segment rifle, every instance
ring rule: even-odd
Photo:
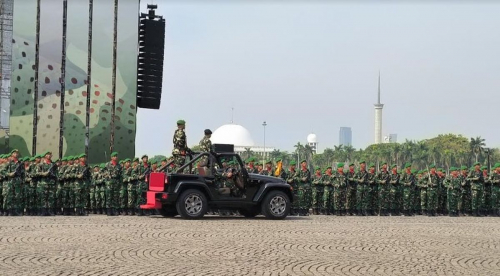
[[[16,168],[15,167],[14,177],[22,177],[23,171],[23,165],[25,165],[21,162],[18,162]]]

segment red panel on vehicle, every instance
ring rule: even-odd
[[[147,195],[147,204],[143,205],[140,205],[140,208],[143,209],[158,209],[162,207],[161,203],[158,201],[156,201],[156,192],[149,192],[148,190]]]
[[[164,191],[165,179],[166,175],[163,173],[151,173],[149,177],[149,190],[159,192]]]

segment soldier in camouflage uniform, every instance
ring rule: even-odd
[[[379,202],[380,200],[379,207],[380,205],[379,214],[382,216],[387,216],[390,208],[390,185],[389,183],[390,179],[390,175],[387,169],[387,163],[383,163],[382,168],[377,177],[377,181],[376,181],[379,186]]]
[[[174,134],[173,141],[174,148],[173,149],[172,154],[174,158],[174,162],[177,168],[181,167],[185,164],[186,160],[186,155],[192,151],[187,147],[187,140],[185,132],[185,121],[183,120],[178,120],[177,123],[177,127],[178,127]]]
[[[96,207],[98,211],[98,214],[103,214],[106,206],[105,187],[105,164],[100,164],[99,167],[99,171],[97,175],[96,176],[96,189],[95,193],[96,203]]]
[[[493,168],[494,170],[491,175],[490,177],[491,189],[491,197],[490,204],[493,215],[498,216],[500,216],[500,163],[496,163]]]
[[[35,168],[36,166],[34,163],[35,158],[33,156],[32,158],[28,158],[28,164],[25,168],[25,174],[26,196],[26,209],[27,215],[31,216],[36,215],[36,212],[35,207],[36,209],[35,200],[35,190],[36,192],[35,180],[33,177],[33,173],[35,172]]]
[[[491,183],[489,174],[487,166],[483,166],[482,165],[481,170],[483,173],[484,198],[483,207],[484,215],[493,215],[491,212],[491,204],[490,206],[491,200]]]
[[[420,178],[418,183],[420,198],[420,206],[421,214],[423,215],[427,215],[427,204],[428,200],[427,193],[428,185],[429,181],[428,174],[427,170],[423,170],[421,178]]]
[[[446,179],[446,183],[448,206],[448,212],[449,216],[458,216],[458,202],[460,198],[461,182],[458,169],[454,167],[451,167],[450,170],[451,175]]]
[[[334,195],[333,191],[334,175],[332,171],[332,167],[330,166],[328,167],[327,167],[322,179],[322,181],[324,188],[323,193],[322,204],[320,212],[322,214],[331,215],[334,211]]]
[[[305,216],[309,215],[309,210],[311,203],[311,183],[310,185],[311,177],[310,172],[308,168],[307,169],[307,164],[306,160],[301,160],[301,168],[297,172],[296,177],[298,184],[299,211],[299,216]]]
[[[375,211],[377,199],[374,195],[378,195],[376,178],[377,176],[375,172],[375,164],[371,163],[369,167],[367,179],[367,185],[366,189],[367,189],[366,195],[367,207],[366,211],[367,215],[375,215]]]
[[[4,202],[3,208],[7,215],[16,216],[20,215],[19,204],[16,197],[16,191],[19,195],[20,191],[20,187],[23,176],[22,174],[22,170],[18,169],[23,165],[19,162],[19,153],[17,149],[11,150],[11,152],[7,162],[6,163],[1,174],[5,177],[3,184],[3,192]]]
[[[401,195],[400,176],[397,170],[397,166],[393,166],[391,169],[390,177],[389,181],[390,189],[390,209],[391,215],[396,216],[401,215],[400,210],[401,212]]]
[[[322,181],[323,176],[321,172],[321,168],[316,166],[315,173],[312,177],[312,205],[313,213],[314,215],[318,215],[320,210],[320,206],[322,206],[322,201],[323,195],[324,185]]]
[[[120,193],[120,199],[121,213],[125,215],[127,215],[131,214],[131,210],[129,210],[129,196],[128,191],[133,190],[128,187],[133,185],[133,169],[131,166],[131,160],[128,158],[124,160],[124,166],[122,170],[121,171],[121,181],[122,181]]]
[[[296,162],[292,160],[289,164],[289,169],[287,173],[286,180],[286,182],[292,186],[293,190],[294,201],[291,209],[290,214],[293,216],[298,214],[299,209],[298,190],[296,178],[297,173],[296,168]]]
[[[209,129],[205,129],[204,132],[204,136],[200,142],[199,143],[200,151],[203,152],[212,152],[212,144],[210,139],[213,132]],[[199,167],[203,168],[205,172],[209,172],[209,158],[208,156],[204,156],[200,158],[199,163]]]
[[[57,215],[61,215],[62,214],[62,210],[64,206],[63,201],[64,181],[63,176],[67,166],[67,157],[63,157],[61,160],[61,164],[59,166],[58,164],[57,173],[58,178],[57,180],[57,184],[55,198],[56,203]]]
[[[268,160],[265,165],[267,166],[260,172],[261,175],[272,176],[273,176],[273,172],[272,161],[270,160]]]
[[[338,216],[342,216],[346,214],[346,203],[347,181],[347,176],[344,172],[344,163],[337,163],[337,170],[334,177],[333,182],[333,196],[334,214]]]
[[[85,210],[86,202],[87,198],[86,194],[88,193],[88,183],[89,169],[86,163],[86,155],[81,153],[75,161],[78,162],[74,166],[74,184],[73,189],[74,187],[75,203],[75,209],[76,215],[81,216],[86,215]]]
[[[357,182],[355,179],[356,173],[354,169],[354,163],[350,163],[349,166],[349,170],[347,173],[347,180],[348,180],[347,184],[346,205],[347,212],[350,216],[351,215],[357,214],[356,203],[357,186]]]
[[[5,213],[3,207],[3,183],[6,178],[4,174],[4,168],[6,163],[4,154],[0,154],[0,216],[3,216]]]
[[[63,214],[66,215],[72,215],[74,206],[73,180],[72,175],[74,156],[69,156],[65,159],[67,160],[67,164],[59,177],[63,182],[62,200]]]
[[[248,164],[247,169],[248,173],[258,173],[258,170],[255,165],[255,159],[256,158],[252,157],[248,159]]]
[[[141,156],[142,164],[139,164],[136,168],[132,173],[135,177],[137,179],[136,186],[137,201],[135,205],[136,211],[139,216],[144,216],[144,210],[140,209],[140,205],[146,204],[146,193],[148,189],[147,178],[151,171],[151,167],[148,161],[148,156],[146,155]]]
[[[471,215],[471,192],[470,181],[467,179],[469,174],[468,169],[465,165],[461,167],[461,172],[460,176],[462,183],[461,191],[461,195],[459,203],[459,213],[462,215]]]
[[[93,214],[97,214],[98,210],[96,197],[97,191],[97,184],[99,176],[99,165],[95,164],[92,168],[90,183],[89,187],[89,199],[90,205],[89,203],[90,208],[90,212]]]
[[[368,173],[366,170],[366,163],[363,159],[360,163],[360,169],[358,173],[356,175],[354,179],[357,184],[356,199],[356,208],[359,216],[360,215],[366,216],[369,202],[367,201],[368,193]]]
[[[38,176],[40,176],[40,180],[37,184],[37,189],[38,207],[41,211],[41,215],[48,216],[54,215],[52,208],[54,208],[55,202],[54,203],[56,188],[56,177],[55,173],[57,170],[56,164],[52,163],[51,156],[52,158],[52,153],[47,151],[44,155],[44,159],[38,167]]]
[[[406,162],[405,167],[405,171],[400,177],[399,182],[402,187],[403,205],[403,214],[406,216],[412,216],[414,209],[414,195],[416,179],[411,169],[411,164]],[[394,169],[396,165],[393,165]]]
[[[106,201],[107,215],[110,216],[117,216],[118,200],[119,197],[118,190],[121,173],[121,167],[118,162],[118,153],[114,151],[111,155],[111,161],[107,163],[104,170],[105,176]]]
[[[483,216],[484,196],[484,184],[483,173],[480,169],[481,164],[477,161],[474,165],[474,171],[470,173],[467,179],[471,184],[471,195],[472,211],[474,216]]]
[[[436,216],[437,212],[438,204],[438,194],[439,179],[438,175],[436,171],[436,167],[433,163],[430,167],[430,172],[428,176],[427,195],[427,210],[430,216]]]

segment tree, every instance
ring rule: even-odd
[[[486,146],[485,141],[485,139],[483,139],[479,136],[475,138],[471,138],[470,143],[470,148],[472,153],[475,157],[475,162],[478,162],[479,156],[484,150],[484,146]]]

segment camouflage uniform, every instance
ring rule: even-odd
[[[292,205],[291,211],[291,215],[297,215],[300,207],[298,196],[298,188],[296,174],[297,176],[297,172],[294,168],[294,170],[290,169],[287,173],[286,180],[287,183],[291,185],[293,189],[293,193],[294,201]]]
[[[317,168],[316,173],[313,175],[312,180],[312,204],[313,212],[315,215],[319,214],[320,208],[323,205],[322,202],[323,197],[324,185],[322,181],[323,176],[319,168]]]
[[[389,211],[391,202],[390,199],[390,183],[389,185],[390,177],[389,173],[387,170],[383,170],[378,174],[377,178],[377,182],[379,186],[379,199],[380,203],[379,204],[380,208],[379,213],[380,211],[380,215],[387,215]]]
[[[183,128],[178,128],[175,132],[173,138],[173,143],[174,147],[172,153],[172,154],[174,158],[174,163],[178,169],[179,168],[181,167],[185,164],[186,160],[186,154],[189,150],[187,146],[187,138],[185,132]],[[181,120],[177,122],[178,126],[181,125],[185,125],[184,121]]]
[[[75,170],[74,164],[71,164],[72,161],[66,166],[62,176],[60,177],[64,182],[62,197],[63,197],[63,211],[65,215],[67,215],[72,214],[74,207],[74,202],[75,198],[74,191],[74,168]],[[68,160],[74,160],[72,158],[68,158]]]
[[[420,198],[420,207],[422,214],[427,214],[427,192],[429,179],[426,171],[425,173],[423,173],[421,178],[419,179],[418,183]]]
[[[73,190],[75,201],[76,215],[84,215],[84,208],[86,205],[87,195],[86,197],[87,192],[88,178],[87,179],[88,173],[88,168],[85,164],[77,163],[74,167],[74,181]]]
[[[120,207],[121,207],[124,214],[129,214],[129,202],[129,196],[132,197],[132,195],[129,195],[128,192],[129,191],[133,190],[133,182],[134,180],[132,172],[133,172],[133,168],[129,166],[128,168],[126,167],[125,166],[121,172],[122,189],[120,191]]]
[[[347,212],[351,215],[352,215],[357,212],[356,205],[357,184],[358,184],[355,179],[356,174],[354,170],[350,168],[349,172],[347,174],[347,181],[348,179],[347,185],[346,206]]]
[[[3,173],[2,173],[5,178],[3,182],[3,190],[2,192],[4,201],[3,209],[10,215],[19,215],[19,205],[18,198],[15,196],[20,194],[20,187],[22,179],[22,174],[16,174],[16,168],[19,173],[18,166],[22,166],[21,162],[11,160],[6,163],[3,169]]]
[[[438,204],[438,192],[439,178],[437,174],[438,173],[431,173],[433,172],[429,173],[428,178],[430,179],[427,188],[427,210],[431,216],[435,216],[437,212]]]
[[[205,129],[205,135],[199,143],[200,151],[203,152],[212,152],[212,144],[210,139],[211,131],[207,129],[206,131]],[[208,167],[209,165],[209,160],[208,156],[204,156],[200,158],[199,162],[199,166],[202,167]]]
[[[355,179],[356,183],[357,181],[356,202],[356,207],[358,214],[367,215],[368,206],[369,202],[367,201],[368,197],[368,172],[365,170],[361,170],[356,174]]]
[[[33,163],[28,166],[29,167],[25,170],[26,192],[26,206],[28,215],[35,215],[37,206],[36,203],[36,179],[37,179],[35,174],[36,172],[36,165]]]
[[[491,193],[491,197],[490,204],[493,215],[500,216],[500,172],[499,174],[500,169],[496,166],[496,171],[492,173],[490,177],[490,181],[492,186]]]
[[[106,207],[105,186],[105,168],[104,164],[99,166],[99,171],[95,177],[96,186],[95,191],[96,207],[98,210],[98,214],[103,214],[103,211]]]
[[[389,183],[390,187],[390,194],[389,192],[390,199],[389,199],[391,206],[390,204],[390,209],[391,215],[400,215],[401,207],[401,194],[400,179],[400,175],[396,172],[392,171],[390,175]]]
[[[89,188],[89,200],[90,204],[89,205],[91,210],[93,214],[96,214],[98,210],[97,201],[97,196],[96,198],[97,192],[97,184],[99,180],[99,166],[95,165],[91,174],[91,178]]]
[[[136,190],[136,194],[137,200],[135,204],[135,208],[137,209],[139,215],[143,215],[144,210],[140,209],[140,205],[142,205],[146,204],[146,193],[148,189],[147,177],[150,176],[145,173],[152,168],[149,168],[150,165],[146,163],[142,163],[137,166],[135,170],[132,171],[132,175],[134,175],[137,180],[135,184]]]
[[[460,200],[459,203],[459,211],[463,214],[470,214],[471,210],[471,189],[470,182],[467,178],[468,174],[467,172],[467,168],[464,166],[462,166],[462,172],[460,178],[462,183]]]
[[[310,171],[306,168],[300,168],[297,172],[297,177],[296,178],[298,182],[298,187],[299,209],[299,215],[308,215],[309,213],[309,209],[311,205],[311,183],[310,185],[311,178]]]
[[[58,166],[57,172],[57,176],[56,191],[55,198],[57,213],[60,214],[61,210],[64,206],[63,202],[64,180],[62,177],[66,168],[66,165],[61,164],[61,166]],[[62,159],[65,161],[66,159],[67,158]]]
[[[458,202],[460,197],[461,181],[460,177],[458,176],[459,175],[455,176],[451,175],[453,176],[448,177],[446,181],[447,194],[448,206],[448,211],[450,216],[458,216]]]
[[[334,181],[334,174],[331,174],[333,173],[327,171],[323,176],[322,180],[323,186],[323,195],[322,202],[321,213],[329,215],[333,213],[334,211],[334,191],[333,187]]]
[[[371,215],[375,215],[376,212],[378,212],[378,193],[377,176],[374,171],[372,173],[371,169],[368,173],[367,186],[367,194],[366,192],[367,198],[366,197],[367,205],[367,213]]]
[[[480,214],[483,210],[484,202],[484,192],[483,181],[484,183],[483,175],[482,171],[478,170],[480,171],[475,171],[471,172],[468,178],[471,184],[471,203],[472,211],[476,216]]]
[[[342,169],[342,172],[337,171],[334,176],[333,183],[333,205],[334,213],[337,215],[344,215],[346,211],[346,202],[347,180],[347,175],[345,175]]]
[[[118,200],[119,202],[119,197],[118,190],[120,183],[119,184],[121,173],[120,175],[121,167],[118,163],[111,161],[106,164],[104,171],[106,177],[105,181],[106,201],[106,206],[108,215],[117,215],[116,210],[119,205]]]
[[[57,170],[56,165],[49,160],[45,159],[38,167],[39,171],[38,172],[40,179],[37,184],[37,188],[38,208],[42,210],[43,215],[53,215],[51,209],[54,208],[55,202],[56,182],[56,178],[49,171],[55,172]]]
[[[413,214],[414,208],[414,195],[416,179],[414,174],[410,171],[406,171],[406,172],[402,174],[399,181],[402,186],[403,194],[402,192],[403,200],[403,207],[404,213],[406,216],[411,215]]]

